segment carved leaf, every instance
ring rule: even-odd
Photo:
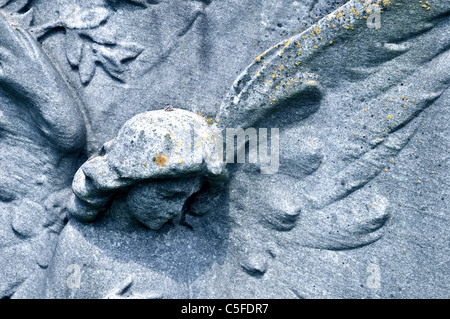
[[[126,70],[125,64],[127,60],[135,59],[143,50],[143,49],[136,45],[127,43],[120,43],[111,47],[92,42],[93,43],[84,42],[80,60],[78,61],[78,51],[72,56],[72,54],[68,54],[68,58],[72,61],[73,65],[78,66],[80,75],[81,82],[85,85],[91,81],[95,73],[96,64],[100,64],[104,68],[105,72],[115,79],[121,81],[125,81],[124,74]],[[74,48],[78,50],[79,47]],[[75,41],[80,41],[79,39]]]
[[[96,58],[92,48],[92,45],[88,43],[84,43],[83,46],[82,53],[82,58],[79,64],[79,73],[81,81],[84,84],[88,84],[92,79],[95,74],[96,64],[95,66]]]
[[[83,48],[83,41],[78,35],[75,31],[68,30],[66,34],[66,56],[68,60],[68,61],[72,67],[79,66],[80,63],[82,58]]]
[[[72,29],[89,29],[98,27],[108,19],[110,12],[106,9],[101,7],[97,7],[92,9],[82,9],[77,5],[71,7],[66,10],[63,16],[62,21],[67,28]]]
[[[98,60],[104,67],[106,72],[115,78],[121,81],[124,81],[123,74],[125,70],[124,62],[128,60],[135,58],[144,50],[133,44],[126,44],[122,43],[110,48],[106,47],[102,47],[99,51],[100,56]]]

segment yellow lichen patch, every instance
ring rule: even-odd
[[[253,61],[257,62],[261,62],[261,56],[259,56]]]
[[[291,40],[288,40],[284,46],[284,50],[291,42]]]
[[[185,162],[183,158],[180,158],[179,161],[180,164],[183,164]]]
[[[147,162],[144,162],[141,164],[145,167],[147,167]]]
[[[335,17],[337,19],[341,18],[342,16],[343,18],[343,15],[341,11],[339,10]]]
[[[314,35],[319,35],[321,32],[320,28],[318,27],[320,26],[316,26],[312,33],[314,37]]]
[[[206,120],[207,125],[208,124],[212,124],[213,120],[214,119],[210,118]]]
[[[387,7],[390,5],[390,0],[383,0],[383,5]]]
[[[201,142],[196,142],[196,146],[201,146]]]
[[[155,160],[155,164],[160,167],[163,167],[167,165],[168,163],[168,156],[162,153],[157,155],[156,154]]]
[[[392,119],[392,115],[388,115],[387,118],[388,119]]]

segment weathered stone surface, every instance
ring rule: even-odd
[[[366,1],[279,0],[247,1],[159,1],[50,1],[0,1],[1,10],[10,17],[0,16],[0,297],[26,298],[447,298],[449,293],[449,143],[449,1],[428,1],[426,5],[413,0],[376,1],[381,12]],[[269,144],[277,143],[270,128],[279,128],[279,167],[275,174],[260,174],[259,163],[224,164],[217,160],[219,150],[217,136],[228,128],[268,128]],[[180,154],[195,146],[199,136],[202,162]]]

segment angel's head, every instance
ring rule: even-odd
[[[126,122],[119,132],[118,136],[109,142],[105,143],[99,153],[83,164],[76,174],[72,186],[74,195],[69,204],[70,216],[83,222],[95,221],[100,212],[105,210],[118,192],[125,193],[127,212],[151,229],[158,229],[169,220],[176,220],[181,217],[187,200],[194,194],[199,192],[204,184],[208,184],[210,190],[219,189],[226,177],[225,165],[222,159],[221,148],[221,140],[216,127],[207,123],[203,117],[187,111],[177,109],[170,111],[153,111],[139,114]]]

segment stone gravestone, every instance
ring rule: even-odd
[[[3,298],[443,298],[449,295],[448,151],[450,2],[446,1],[384,0],[321,1],[111,0],[79,1],[0,0],[0,293]]]

